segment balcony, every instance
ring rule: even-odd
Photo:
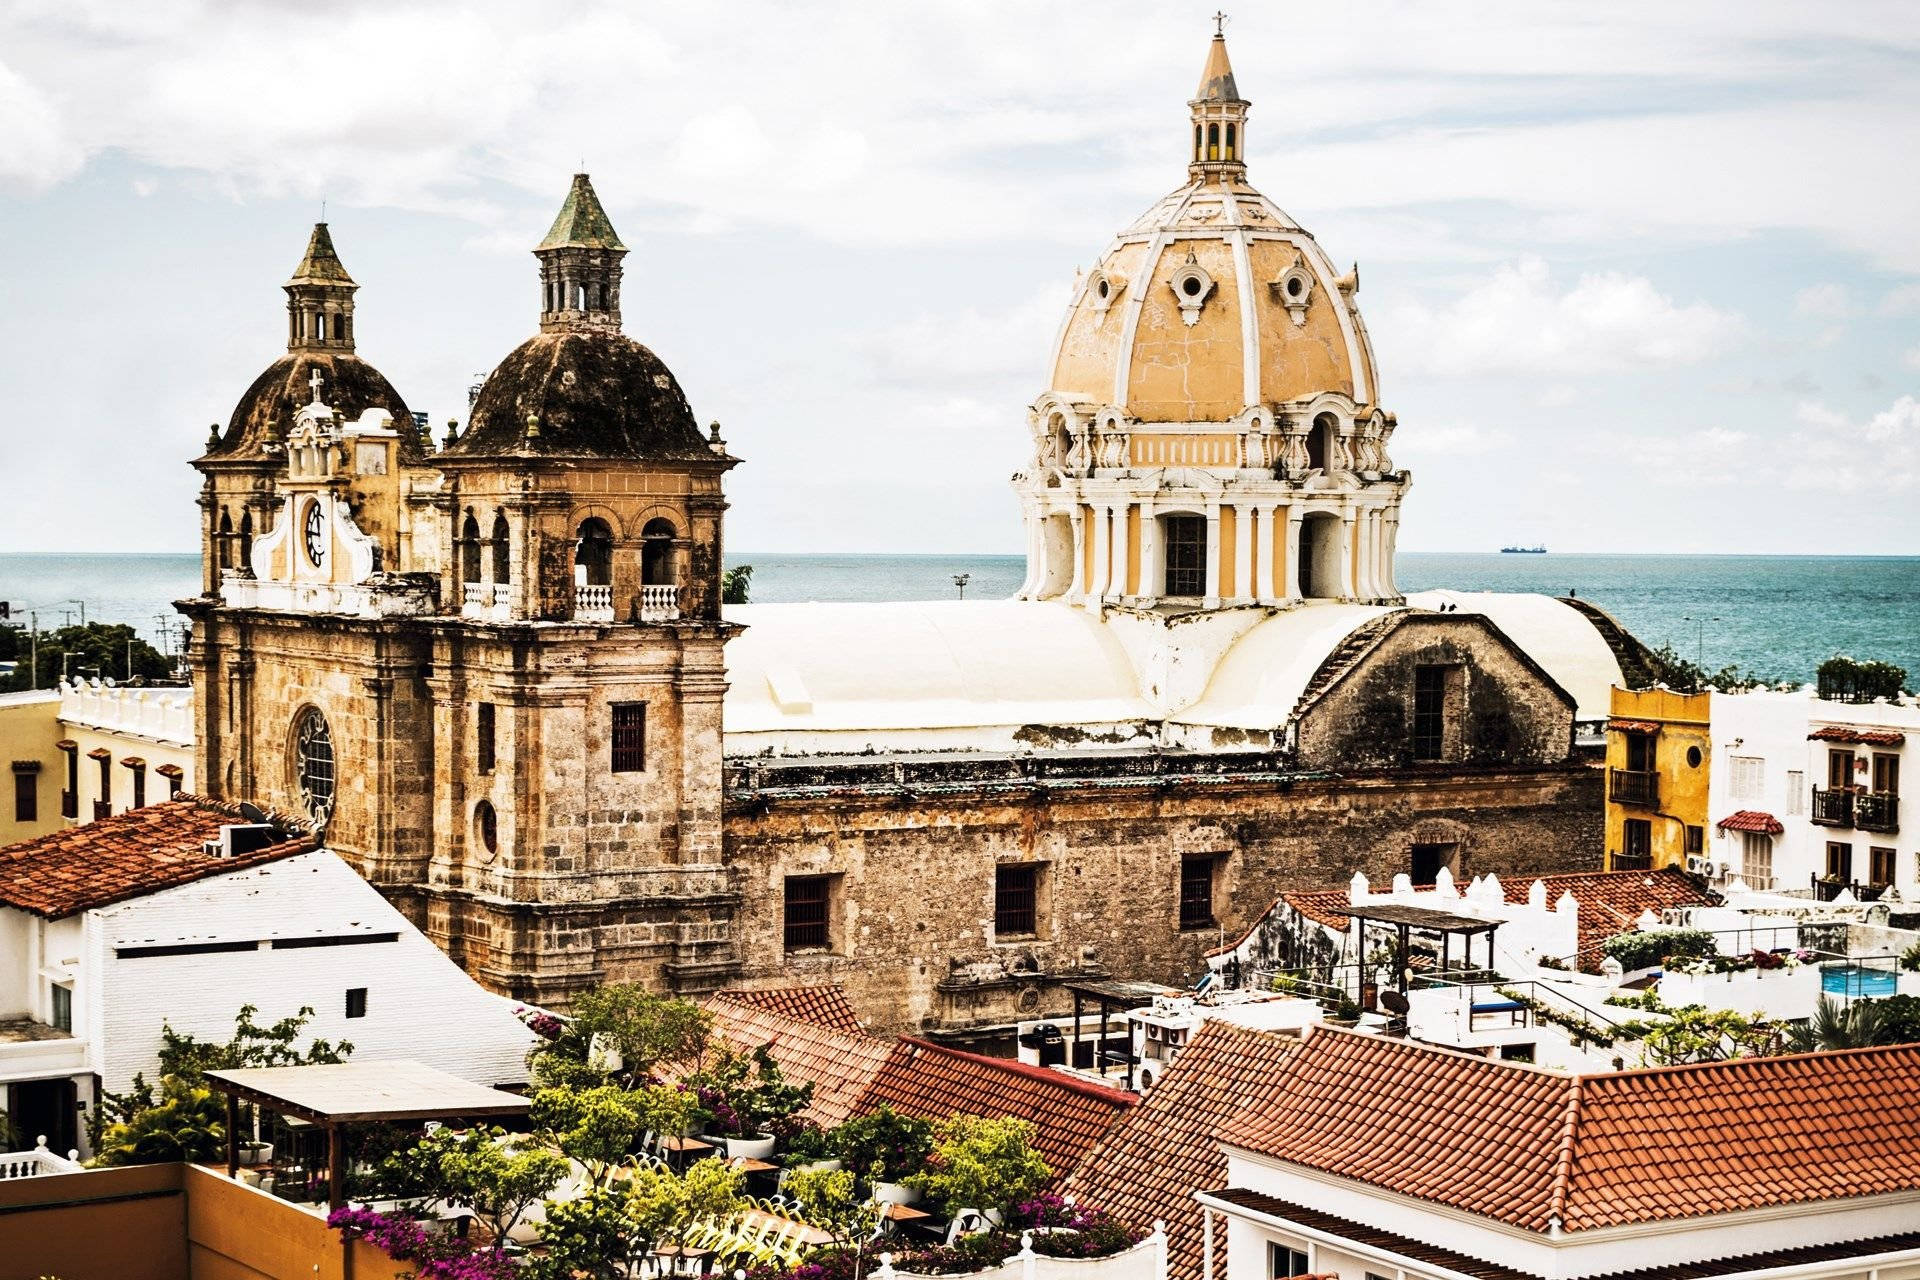
[[[1610,784],[1609,797],[1614,802],[1649,808],[1656,806],[1658,801],[1658,774],[1652,771],[1613,769],[1610,773]]]
[[[1893,793],[1874,792],[1858,794],[1855,798],[1853,825],[1860,830],[1873,832],[1892,833],[1898,831],[1898,795]]]
[[[1843,789],[1825,789],[1815,788],[1812,792],[1812,800],[1808,820],[1817,825],[1836,827],[1850,827],[1854,825],[1854,792]]]
[[[61,817],[68,819],[77,819],[79,814],[78,799],[73,791],[63,789],[61,793]]]
[[[95,821],[111,817],[113,813],[113,808],[110,801],[95,800],[92,804],[92,817]]]
[[[1608,866],[1611,871],[1652,870],[1652,857],[1650,851],[1641,852],[1613,852],[1609,854]]]
[[[658,585],[651,584],[641,586],[640,620],[644,623],[672,621],[677,620],[679,616],[677,585]]]
[[[614,619],[611,585],[576,584],[573,618],[577,621],[611,623]]]

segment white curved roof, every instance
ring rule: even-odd
[[[1207,726],[1255,729],[1278,729],[1290,720],[1297,701],[1318,668],[1347,635],[1362,624],[1395,610],[1387,607],[1332,603],[1312,603],[1274,615],[1251,629],[1223,654],[1201,698],[1173,717],[1183,722]]]
[[[723,705],[728,734],[792,731],[905,730],[1040,724],[1068,725],[1136,720],[1156,716],[1120,643],[1096,615],[1062,603],[1009,601],[746,605],[725,610],[726,619],[748,627],[725,648],[730,686]]]
[[[1598,629],[1578,610],[1548,595],[1437,590],[1408,595],[1409,606],[1437,610],[1443,602],[1455,605],[1460,613],[1482,613],[1554,678],[1576,701],[1576,720],[1606,719],[1609,714],[1611,686],[1624,682],[1618,661]]]

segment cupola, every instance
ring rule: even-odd
[[[541,263],[542,309],[540,323],[542,333],[594,329],[618,331],[621,323],[620,306],[621,262],[628,250],[617,235],[586,174],[574,174],[571,187],[557,218],[535,252]]]
[[[1250,103],[1238,94],[1223,32],[1217,30],[1213,37],[1195,98],[1189,103],[1193,136],[1189,175],[1196,180],[1218,180],[1245,174],[1245,122]]]
[[[326,222],[315,223],[304,257],[284,287],[289,299],[289,352],[330,351],[352,352],[354,295],[358,287],[344,267],[334,247]]]

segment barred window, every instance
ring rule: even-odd
[[[295,744],[295,771],[297,788],[309,817],[316,823],[324,825],[330,816],[335,794],[335,757],[328,724],[323,714],[316,708],[310,707],[303,712],[296,723]]]
[[[1412,756],[1417,761],[1439,760],[1444,752],[1445,723],[1446,668],[1438,665],[1418,665],[1415,670],[1412,740]]]
[[[612,726],[611,741],[611,771],[617,773],[640,772],[645,770],[645,703],[611,703]]]
[[[831,876],[800,876],[785,878],[784,949],[791,951],[827,949],[831,944],[830,918],[831,914]]]
[[[1205,595],[1207,572],[1207,527],[1205,519],[1196,515],[1169,515],[1163,519],[1165,595],[1173,597],[1192,597]]]
[[[482,702],[476,707],[476,767],[480,773],[492,773],[496,763],[496,715],[494,703]]]
[[[1036,864],[1002,865],[996,869],[995,933],[999,936],[1033,935],[1037,932],[1038,885],[1039,868]]]
[[[1215,923],[1213,905],[1213,887],[1215,859],[1209,855],[1186,857],[1182,859],[1180,879],[1179,926],[1183,930],[1213,927]]]

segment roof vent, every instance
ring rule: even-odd
[[[222,858],[230,858],[259,850],[280,842],[282,837],[272,826],[264,823],[224,824],[215,850],[215,842],[208,842],[209,851]]]

